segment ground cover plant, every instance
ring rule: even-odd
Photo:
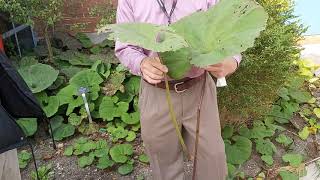
[[[113,54],[113,42],[107,40],[99,44],[93,44],[86,35],[81,33],[77,34],[76,39],[64,33],[57,32],[53,33],[53,60],[49,61],[45,43],[40,43],[33,53],[16,62],[16,66],[42,105],[46,113],[50,117],[55,139],[59,141],[59,149],[55,152],[49,153],[43,150],[45,146],[35,133],[39,130],[36,119],[20,119],[18,122],[24,130],[26,134],[37,139],[37,151],[41,157],[36,159],[43,165],[41,172],[45,178],[51,179],[53,173],[56,179],[68,174],[65,178],[72,178],[76,175],[61,170],[61,165],[69,166],[61,160],[74,161],[73,165],[68,171],[74,171],[82,176],[89,169],[96,173],[88,175],[93,178],[104,177],[115,172],[122,174],[127,178],[143,179],[146,174],[136,174],[131,172],[141,172],[136,168],[147,169],[143,164],[148,163],[148,158],[143,152],[141,139],[138,106],[139,78],[131,75],[118,61]],[[219,89],[220,107],[222,114],[241,114],[240,122],[252,119],[245,125],[227,125],[223,130],[223,137],[225,142],[230,179],[271,178],[280,177],[284,179],[296,179],[299,175],[303,176],[305,166],[314,161],[319,155],[313,152],[319,127],[319,105],[317,91],[319,87],[319,79],[312,76],[312,71],[318,67],[306,61],[296,61],[294,67],[299,67],[298,72],[306,77],[288,80],[289,71],[293,77],[297,68],[291,68],[293,60],[297,60],[299,51],[296,43],[304,29],[295,19],[292,13],[292,2],[280,0],[268,1],[260,0],[259,4],[263,6],[270,16],[268,20],[266,29],[256,41],[253,48],[248,49],[244,54],[244,58],[237,73],[228,79],[229,88]],[[176,36],[173,28],[164,30],[157,34],[154,43],[165,45],[167,37],[179,38],[181,43],[175,47],[186,45],[181,35]],[[29,177],[32,170],[30,151],[23,151],[18,155],[24,177]],[[82,86],[89,90],[86,94],[93,121],[90,124],[82,98],[78,91]],[[246,169],[251,161],[258,162],[258,167],[254,173]],[[180,76],[190,65],[186,65],[173,76]],[[305,143],[306,151],[300,151],[300,143]],[[182,53],[181,57],[187,57],[191,53]],[[234,122],[240,119],[227,117]],[[172,57],[181,55],[176,52]],[[163,52],[163,56],[172,56]],[[179,24],[180,29],[185,25]]]

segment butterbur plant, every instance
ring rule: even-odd
[[[207,11],[194,13],[168,26],[164,25],[156,25],[145,23],[129,23],[108,25],[100,29],[101,32],[110,32],[109,39],[138,46],[151,51],[157,52],[162,62],[169,68],[168,76],[174,79],[181,79],[193,66],[201,68],[218,63],[229,57],[239,54],[254,45],[255,38],[259,36],[260,32],[265,29],[268,16],[264,9],[253,0],[222,0]],[[177,123],[170,98],[169,89],[167,85],[167,99],[170,110],[170,115],[174,125],[180,138],[180,142],[183,148],[185,146]],[[166,84],[169,84],[166,77]]]

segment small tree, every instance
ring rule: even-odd
[[[5,12],[9,14],[12,21],[19,23],[24,23],[34,25],[34,22],[38,22],[43,25],[42,30],[44,33],[46,43],[48,51],[48,58],[51,62],[53,58],[53,53],[52,51],[49,32],[50,28],[53,28],[56,22],[58,22],[62,17],[62,11],[64,0],[0,0],[0,11]]]
[[[294,8],[294,4],[292,0],[256,0],[268,11],[269,17],[266,30],[262,32],[260,37],[256,39],[255,46],[243,53],[243,58],[239,70],[228,79],[229,86],[226,88],[219,89],[219,107],[221,111],[221,116],[224,121],[233,122],[245,121],[249,118],[258,118],[267,112],[269,108],[276,99],[278,90],[293,72],[292,62],[299,59],[300,48],[297,44],[306,30],[300,23],[298,18],[293,14]]]

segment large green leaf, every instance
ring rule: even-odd
[[[121,163],[125,163],[128,159],[128,155],[129,156],[133,154],[133,146],[130,144],[119,144],[121,145],[117,145],[113,146],[110,150],[110,154],[112,158],[115,162]]]
[[[284,154],[286,155],[282,156],[282,158],[284,162],[287,162],[291,165],[289,166],[297,167],[302,163],[303,159],[302,155],[298,154],[288,153],[289,154]]]
[[[168,74],[171,78],[178,79],[182,78],[188,70],[189,71],[192,67],[191,63],[190,65],[191,58],[192,60],[191,53],[191,49],[189,48],[184,48],[176,51],[172,51],[164,52],[159,54],[164,63],[168,68]]]
[[[140,119],[140,114],[139,112],[135,112],[133,113],[126,113],[122,114],[121,119],[121,120],[127,124],[133,125],[139,123]]]
[[[156,52],[174,51],[188,46],[184,38],[176,34],[172,28],[165,26],[154,25],[145,23],[126,23],[122,24],[108,25],[99,31],[111,31],[111,34],[109,35],[109,39],[116,40],[138,46]]]
[[[41,106],[45,112],[47,116],[47,117],[51,117],[56,113],[57,113],[59,106],[59,98],[56,96],[52,96],[48,97],[46,93],[47,92],[41,92],[37,94],[36,95],[36,96],[38,100],[39,101]]]
[[[79,96],[77,87],[76,86],[71,84],[71,85],[66,86],[65,88],[61,89],[57,95],[59,99],[60,105],[64,105],[67,104],[68,106],[68,108],[66,114],[67,115],[71,114],[75,108],[79,107],[84,104],[81,96]]]
[[[24,132],[26,136],[31,136],[35,134],[37,130],[37,119],[33,118],[22,118],[18,120],[17,121],[17,122]]]
[[[46,89],[52,85],[56,80],[58,76],[59,72],[50,66],[48,65],[38,63],[29,67],[26,67],[19,69],[19,72],[28,85],[30,89],[31,89],[33,93],[38,93]]]
[[[77,51],[73,51],[69,50],[62,53],[58,56],[61,60],[66,61],[68,61],[70,64],[75,65],[85,66],[89,66],[93,65],[95,61],[94,62],[91,58],[90,60],[90,56],[84,53],[81,53]]]
[[[70,124],[63,124],[55,130],[53,131],[54,139],[59,141],[67,137],[72,136],[75,132],[75,127]]]
[[[186,17],[175,23],[172,26],[176,33],[184,37],[191,47],[192,55],[191,64],[202,67],[218,63],[224,59],[240,53],[253,46],[255,38],[260,34],[260,31],[264,30],[266,25],[268,15],[267,14],[262,7],[252,0],[230,1],[232,0],[221,0],[220,2],[205,12],[198,12]]]
[[[136,76],[132,76],[134,77],[131,77],[127,83],[125,85],[125,89],[126,93],[133,94],[133,95],[137,95],[139,94],[140,82],[141,78]]]
[[[103,81],[103,80],[97,72],[93,70],[89,69],[87,70],[85,70],[78,73],[73,77],[70,79],[70,83],[78,86],[79,87],[89,87],[93,85],[98,85],[102,83]]]
[[[114,71],[116,72],[111,73],[109,77],[108,78],[106,83],[104,83],[103,91],[107,96],[111,96],[115,95],[117,91],[123,92],[125,91],[125,87],[122,84],[125,79],[125,74],[124,72],[120,72]]]
[[[252,142],[247,138],[240,136],[236,136],[232,139],[236,142],[233,144],[232,145],[226,142],[225,144],[225,148],[227,157],[227,162],[233,164],[241,164],[248,160],[251,154],[252,150]]]
[[[113,100],[112,97],[107,96],[103,98],[99,108],[99,113],[101,118],[102,118],[105,120],[111,121],[116,117],[120,117],[125,114],[126,114],[129,108],[129,104],[126,102],[118,102],[116,105]]]

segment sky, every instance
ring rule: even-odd
[[[317,34],[320,35],[320,0],[295,0],[296,5],[295,10],[295,14],[300,16],[300,20],[301,19],[303,24],[307,26],[310,26],[308,32],[306,32],[306,35],[313,35]]]

